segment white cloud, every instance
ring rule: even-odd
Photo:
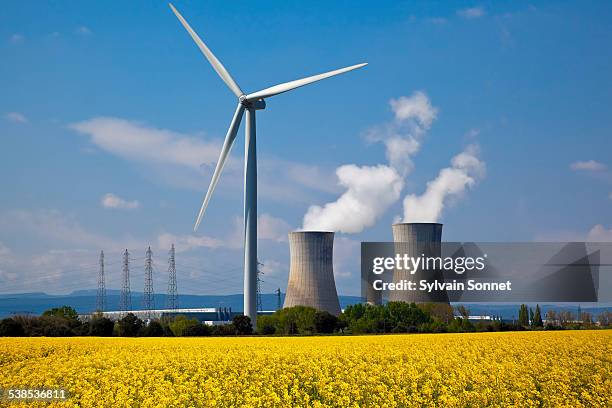
[[[359,261],[360,242],[341,236],[336,236],[334,240],[333,258],[334,268],[334,276],[338,279],[344,279],[352,277],[355,271],[358,275],[360,270]]]
[[[9,272],[8,269],[14,266],[15,261],[12,250],[0,242],[0,283],[6,284],[16,282],[18,275],[16,272]]]
[[[154,174],[154,179],[177,187],[200,191],[205,189],[216,165],[221,147],[221,141],[217,139],[203,140],[192,135],[153,127],[138,122],[112,117],[98,117],[69,125],[70,128],[87,137],[98,148],[127,160],[138,162],[150,167],[146,174]],[[306,165],[272,157],[259,158],[259,185],[261,196],[271,200],[279,201],[310,202],[312,198],[312,192],[335,192],[335,184],[325,180],[330,180],[329,171],[313,165]],[[230,157],[227,162],[218,189],[231,189],[237,193],[242,186],[243,172],[241,160]]]
[[[609,196],[610,200],[612,200],[612,192],[608,194],[610,195]]]
[[[2,282],[5,287],[18,281],[18,274],[15,272],[11,272],[7,271],[0,267],[0,282]]]
[[[612,242],[612,229],[606,229],[602,224],[597,224],[587,233],[586,242]]]
[[[205,248],[216,249],[220,248],[231,249],[241,249],[243,245],[243,218],[234,216],[233,221],[234,226],[230,233],[224,237],[218,238],[196,234],[177,235],[169,233],[163,233],[158,236],[158,248],[169,248],[174,242],[177,252],[185,252],[201,248]],[[288,233],[291,229],[290,225],[283,220],[264,213],[258,216],[258,240],[268,240],[276,242],[286,242]]]
[[[258,239],[266,239],[278,242],[286,242],[288,239],[288,234],[292,229],[290,225],[286,221],[268,214],[263,213],[258,218]]]
[[[28,121],[26,117],[22,113],[16,112],[9,112],[5,114],[5,118],[10,121],[18,123],[27,123]]]
[[[1,242],[0,243],[0,260],[1,260],[11,255],[12,253],[12,251],[6,246]]]
[[[401,177],[394,169],[384,165],[372,166],[359,166],[353,164],[341,166],[336,170],[340,185],[347,189],[336,202],[326,203],[323,207],[315,205],[309,207],[303,221],[303,230],[338,231],[348,233],[354,233],[361,232],[364,228],[372,226],[375,222],[392,204],[398,200],[403,186],[403,181]]]
[[[478,158],[478,147],[475,145],[470,145],[466,150],[453,158],[451,162],[451,167],[442,169],[434,180],[427,183],[426,191],[421,195],[411,194],[405,197],[403,204],[404,210],[403,222],[437,222],[440,218],[446,204],[450,198],[458,197],[465,192],[465,190],[474,186],[484,175],[486,170],[485,163]]]
[[[202,164],[214,167],[220,150],[220,144],[216,142],[205,142],[188,135],[168,130],[151,127],[140,123],[112,117],[98,117],[88,120],[73,124],[69,127],[82,134],[89,136],[92,143],[101,149],[126,159],[154,163],[161,163],[186,166],[198,170]]]
[[[485,11],[483,7],[471,7],[473,8],[468,8],[459,10],[457,11],[457,15],[464,18],[469,19],[474,19],[482,17],[485,15]]]
[[[269,162],[271,165],[270,167],[276,172],[275,177],[278,178],[284,175],[278,174],[278,168],[286,168],[285,177],[290,181],[311,189],[324,192],[335,193],[338,191],[337,186],[333,181],[333,170],[329,169],[323,169],[315,165],[310,165],[286,161],[282,161],[275,159],[266,158],[265,162]]]
[[[0,241],[0,293],[43,291],[49,293],[66,293],[74,290],[95,287],[99,253],[102,248],[105,252],[107,264],[107,287],[119,287],[121,255],[126,247],[132,254],[143,254],[149,244],[153,248],[155,259],[160,265],[165,264],[164,255],[173,242],[176,246],[177,253],[181,253],[181,269],[185,264],[198,265],[201,261],[201,255],[196,252],[187,253],[201,248],[234,250],[242,248],[242,240],[221,239],[197,235],[181,235],[169,233],[162,233],[156,236],[156,242],[119,234],[115,236],[100,234],[85,228],[73,218],[52,210],[27,211],[23,210],[0,211],[0,230],[4,243],[9,236],[16,241],[15,248],[9,248]],[[181,274],[184,290],[202,289],[202,279],[190,279]],[[133,289],[142,278],[142,262],[132,263]],[[242,258],[227,259],[227,252],[221,252],[222,271],[229,264],[242,263]],[[206,261],[212,263],[216,256],[212,251]],[[154,278],[164,283],[165,277],[157,273]],[[21,242],[27,242],[28,246],[19,247]],[[278,226],[281,222],[268,222]]]
[[[586,161],[577,161],[570,164],[570,168],[575,171],[601,171],[606,169],[606,165],[597,161],[593,160]]]
[[[283,273],[288,271],[289,267],[285,264],[276,260],[270,259],[266,259],[261,262],[264,265],[260,265],[260,270],[263,274],[263,279],[265,282],[266,276],[277,276]]]
[[[266,240],[278,243],[288,242],[288,233],[294,229],[293,227],[284,220],[266,213],[258,215],[258,240]],[[242,248],[244,236],[244,222],[243,217],[233,217],[233,231],[224,241],[228,248]]]
[[[566,231],[553,231],[537,234],[534,239],[536,242],[612,242],[612,228],[608,229],[601,224],[596,224],[588,232]]]
[[[145,243],[129,236],[119,237],[112,237],[88,231],[73,218],[65,215],[55,210],[39,210],[35,211],[21,210],[11,210],[0,214],[0,227],[4,232],[15,231],[28,236],[30,240],[35,238],[53,246],[57,248],[72,249],[97,249],[120,250],[127,247],[144,247]]]
[[[311,203],[314,195],[319,192],[330,193],[338,193],[338,187],[335,181],[333,169],[323,168],[319,166],[293,162],[269,156],[258,157],[258,187],[260,196],[269,200],[285,202],[306,203]],[[241,172],[238,177],[242,176]]]
[[[75,33],[79,35],[88,36],[92,34],[92,32],[90,28],[86,26],[82,25],[84,26],[80,26],[75,29]]]
[[[397,99],[391,99],[390,104],[397,121],[403,121],[411,119],[415,119],[422,127],[429,128],[436,117],[438,111],[437,108],[433,107],[426,94],[421,91],[416,91],[410,97],[402,96]]]
[[[7,266],[5,274],[0,273],[0,283],[4,280],[1,291],[7,293],[39,291],[49,293],[68,293],[74,290],[89,288],[95,285],[95,279],[98,269],[98,251],[82,250],[57,250],[53,249],[27,257],[13,257],[11,265]],[[110,273],[107,277],[107,285],[115,279]]]
[[[95,286],[95,274],[98,268],[97,261],[99,252],[102,248],[111,256],[119,257],[123,248],[146,248],[146,242],[132,238],[128,235],[112,237],[87,230],[73,218],[52,210],[29,211],[25,210],[11,210],[0,213],[0,230],[4,236],[14,237],[16,244],[12,251],[2,248],[0,258],[0,291],[6,293],[23,291],[68,292],[79,289]],[[18,274],[18,279],[11,279],[14,274]],[[28,242],[27,247],[18,243]]]
[[[199,248],[207,248],[216,249],[224,246],[226,244],[221,240],[206,236],[192,234],[190,235],[176,235],[168,233],[163,233],[158,236],[158,248],[170,248],[172,244],[175,244],[175,249],[177,253],[184,252]]]
[[[367,140],[374,142],[383,142],[386,148],[386,157],[392,167],[405,177],[411,172],[414,166],[411,158],[419,151],[421,144],[421,139],[437,117],[438,109],[433,107],[427,95],[421,91],[417,91],[409,96],[402,96],[396,99],[391,99],[389,103],[394,114],[393,122],[370,129],[366,135]]]
[[[25,38],[22,34],[18,33],[13,33],[9,38],[9,42],[13,43],[14,44],[18,44],[24,42]]]
[[[134,209],[139,208],[140,204],[137,200],[129,201],[125,200],[112,193],[106,193],[101,199],[101,204],[104,208],[117,209]]]

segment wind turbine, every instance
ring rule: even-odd
[[[304,78],[280,84],[249,94],[244,93],[227,70],[172,4],[168,5],[192,38],[213,68],[238,99],[238,103],[225,138],[220,155],[209,186],[195,223],[194,231],[197,231],[236,137],[243,115],[246,110],[245,139],[244,207],[244,314],[250,317],[254,328],[256,323],[257,265],[257,175],[256,152],[256,130],[255,111],[265,109],[265,99],[327,78],[360,68],[368,64],[363,63]]]

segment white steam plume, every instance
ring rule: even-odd
[[[422,136],[430,127],[437,115],[437,109],[432,106],[426,94],[418,91],[408,97],[404,96],[389,101],[395,120],[382,126],[371,129],[367,135],[368,140],[385,143],[388,165],[382,164],[375,166],[359,166],[352,164],[340,166],[336,171],[339,182],[347,190],[335,201],[321,206],[315,205],[311,206],[304,217],[303,230],[321,230],[338,231],[346,233],[357,233],[373,225],[382,214],[399,199],[404,184],[403,180],[413,168],[411,157],[419,151]]]
[[[477,145],[470,145],[464,151],[453,158],[450,167],[442,169],[434,180],[427,183],[426,191],[420,196],[413,194],[406,196],[403,202],[404,213],[403,222],[437,222],[440,218],[444,208],[449,199],[461,196],[465,190],[473,187],[485,175],[486,169],[485,163],[479,159],[479,149]]]
[[[423,136],[431,126],[437,115],[438,109],[433,107],[427,95],[419,90],[408,97],[404,96],[388,101],[394,114],[394,121],[385,125],[372,128],[366,135],[369,141],[383,142],[386,148],[386,157],[390,165],[405,177],[412,171],[413,167],[412,157],[419,151]]]
[[[366,227],[372,226],[381,214],[385,212],[387,208],[399,199],[403,185],[403,181],[399,174],[391,167],[382,165],[372,167],[366,166],[360,167],[352,164],[339,167],[336,172],[340,184],[348,190],[336,201],[326,204],[322,207],[314,205],[310,207],[304,217],[303,230],[339,231],[346,233],[356,233],[361,231]]]

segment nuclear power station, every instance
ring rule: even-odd
[[[324,231],[297,231],[288,233],[290,256],[290,264],[288,282],[283,307],[305,306],[328,312],[336,316],[341,313],[340,304],[335,282],[333,263],[334,232]],[[427,257],[433,258],[441,256],[442,223],[396,223],[392,227],[394,253],[416,258]],[[130,310],[129,271],[129,256],[126,249],[124,253],[122,279],[121,304],[117,312],[109,311],[105,313],[112,317],[123,316],[129,311],[136,314],[148,313],[157,316],[174,313],[178,306],[176,295],[176,274],[174,244],[170,250],[169,269],[168,297],[169,308],[155,311],[153,306],[143,305],[143,311]],[[383,292],[371,289],[373,285],[367,284],[368,289],[363,296],[368,304],[381,304],[387,301],[396,301],[422,303],[449,303],[448,293],[444,290],[421,291],[407,290],[392,290],[383,299]],[[394,283],[410,280],[444,281],[442,269],[424,270],[419,266],[415,271],[407,269],[394,269],[390,279]],[[148,293],[152,303],[151,252],[148,248],[145,264],[145,301]],[[98,292],[104,292],[104,271],[103,256],[101,253]],[[202,313],[200,309],[181,309],[182,314]],[[281,307],[280,290],[277,309]],[[220,320],[210,324],[219,324],[228,321]],[[97,302],[105,304],[103,297]],[[260,311],[265,315],[273,311]],[[97,311],[105,311],[99,307]]]
[[[441,253],[442,224],[436,223],[399,223],[392,226],[394,244],[396,253],[401,254],[406,254],[410,257],[439,257]],[[389,301],[398,301],[422,303],[425,302],[440,302],[449,303],[447,291],[439,290],[430,292],[422,291],[390,291],[389,297]],[[443,281],[443,275],[441,270],[429,271],[424,271],[419,267],[415,272],[404,269],[395,269],[393,276],[393,282],[400,282],[403,280],[409,280],[418,281],[423,279],[430,281],[436,280]]]
[[[299,231],[289,233],[290,257],[290,268],[288,284],[284,305],[285,308],[299,305],[312,307],[319,310],[323,310],[335,315],[340,315],[340,306],[335,284],[333,269],[333,247],[334,233],[319,231]]]
[[[319,310],[324,310],[336,315],[340,314],[340,309],[333,271],[333,232],[309,231],[301,231],[289,233],[290,257],[290,270],[286,296],[283,308],[300,305],[312,307]],[[410,257],[437,257],[441,256],[442,223],[399,223],[392,226],[395,253],[406,254]],[[431,302],[449,303],[447,291],[390,291],[388,301],[398,301],[422,303]],[[397,283],[406,280],[433,280],[444,281],[441,270],[425,271],[420,268],[413,273],[407,270],[394,270],[392,280]],[[366,296],[368,303],[382,304],[383,300],[379,291],[369,291]]]

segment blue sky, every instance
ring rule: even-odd
[[[446,195],[438,219],[445,224],[445,241],[612,240],[612,114],[612,6],[604,2],[503,2],[307,2],[175,2],[176,6],[247,92],[297,78],[365,61],[368,67],[267,100],[267,110],[258,113],[260,243],[259,258],[265,265],[264,290],[285,289],[288,267],[287,231],[300,227],[309,207],[334,202],[346,192],[335,176],[339,166],[389,166],[385,144],[368,136],[400,125],[391,101],[415,102],[415,91],[424,95],[433,116],[427,124],[418,115],[408,117],[408,134],[418,137],[419,150],[410,156],[413,168],[401,176],[401,192],[358,232],[336,234],[336,283],[341,294],[359,294],[359,241],[391,241],[391,223],[403,214],[403,198],[422,195],[454,157],[475,145],[481,170],[455,193]],[[95,287],[97,253],[106,250],[108,287],[118,288],[120,251],[127,246],[133,254],[133,291],[142,287],[142,260],[147,245],[153,246],[157,272],[154,290],[164,292],[168,243],[177,242],[179,290],[186,293],[240,293],[243,129],[198,234],[191,229],[236,102],[164,2],[6,2],[0,17],[0,211],[0,280],[2,292],[45,291],[56,293]]]

